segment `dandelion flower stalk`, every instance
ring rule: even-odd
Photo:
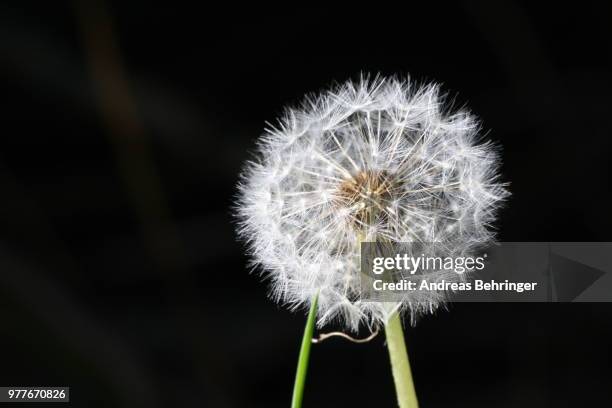
[[[398,402],[399,408],[418,408],[418,401],[412,377],[411,369],[405,343],[401,319],[399,313],[395,313],[391,317],[385,327],[387,343]]]
[[[237,211],[240,235],[247,241],[254,265],[258,266],[270,283],[272,298],[294,310],[309,304],[317,295],[317,307],[308,319],[320,327],[334,321],[350,332],[365,328],[373,331],[385,326],[396,385],[401,406],[417,406],[403,338],[400,316],[407,315],[413,324],[420,316],[434,312],[448,299],[445,291],[405,291],[390,301],[372,301],[362,291],[360,275],[360,242],[437,243],[451,257],[468,256],[480,246],[495,239],[492,227],[498,207],[509,194],[498,177],[499,155],[495,145],[482,140],[479,123],[467,109],[451,110],[437,84],[417,85],[409,79],[365,77],[334,86],[321,94],[308,96],[301,107],[287,109],[278,123],[269,125],[260,140],[256,157],[248,163],[242,175]],[[445,270],[428,270],[425,277],[430,280],[464,281],[468,275]],[[298,373],[306,371],[305,361],[299,360]],[[309,345],[304,349],[307,358]]]
[[[309,358],[316,318],[318,294],[315,294],[312,300],[303,337],[302,339],[297,368],[292,399],[291,408],[301,408],[303,397],[305,384],[309,362]]]

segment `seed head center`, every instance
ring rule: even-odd
[[[391,198],[393,186],[393,178],[387,171],[371,170],[361,171],[352,177],[343,181],[338,188],[338,195],[343,206],[349,208],[356,219],[363,222],[373,217],[384,209]]]

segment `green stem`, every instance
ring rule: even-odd
[[[387,342],[391,363],[398,402],[400,408],[418,408],[418,402],[414,385],[403,332],[401,319],[399,313],[395,312],[391,317],[385,327]]]
[[[293,393],[291,408],[299,408],[302,406],[302,402],[306,377],[308,366],[313,333],[316,319],[317,309],[318,293],[313,296],[313,297],[301,345]]]

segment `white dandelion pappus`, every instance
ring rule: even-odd
[[[257,159],[248,164],[242,176],[238,205],[239,233],[248,243],[255,264],[260,265],[271,282],[274,299],[294,308],[309,304],[314,294],[319,293],[318,324],[322,325],[334,319],[340,320],[347,329],[357,330],[361,322],[371,328],[384,323],[393,311],[400,309],[409,312],[412,318],[434,310],[445,300],[443,294],[422,295],[408,292],[396,303],[368,302],[361,298],[359,275],[360,241],[436,242],[452,249],[454,254],[467,254],[477,245],[494,239],[490,227],[499,205],[508,194],[497,175],[499,159],[493,144],[487,143],[478,144],[479,123],[467,111],[447,112],[438,86],[433,84],[417,87],[408,80],[377,78],[343,83],[322,95],[308,97],[301,108],[287,110],[278,125],[267,130],[260,140]],[[436,278],[462,279],[455,273],[455,277],[441,275]]]

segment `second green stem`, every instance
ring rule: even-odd
[[[414,385],[409,361],[404,337],[401,319],[399,313],[395,312],[391,317],[385,327],[386,337],[396,391],[398,403],[400,408],[418,408],[418,402]]]

